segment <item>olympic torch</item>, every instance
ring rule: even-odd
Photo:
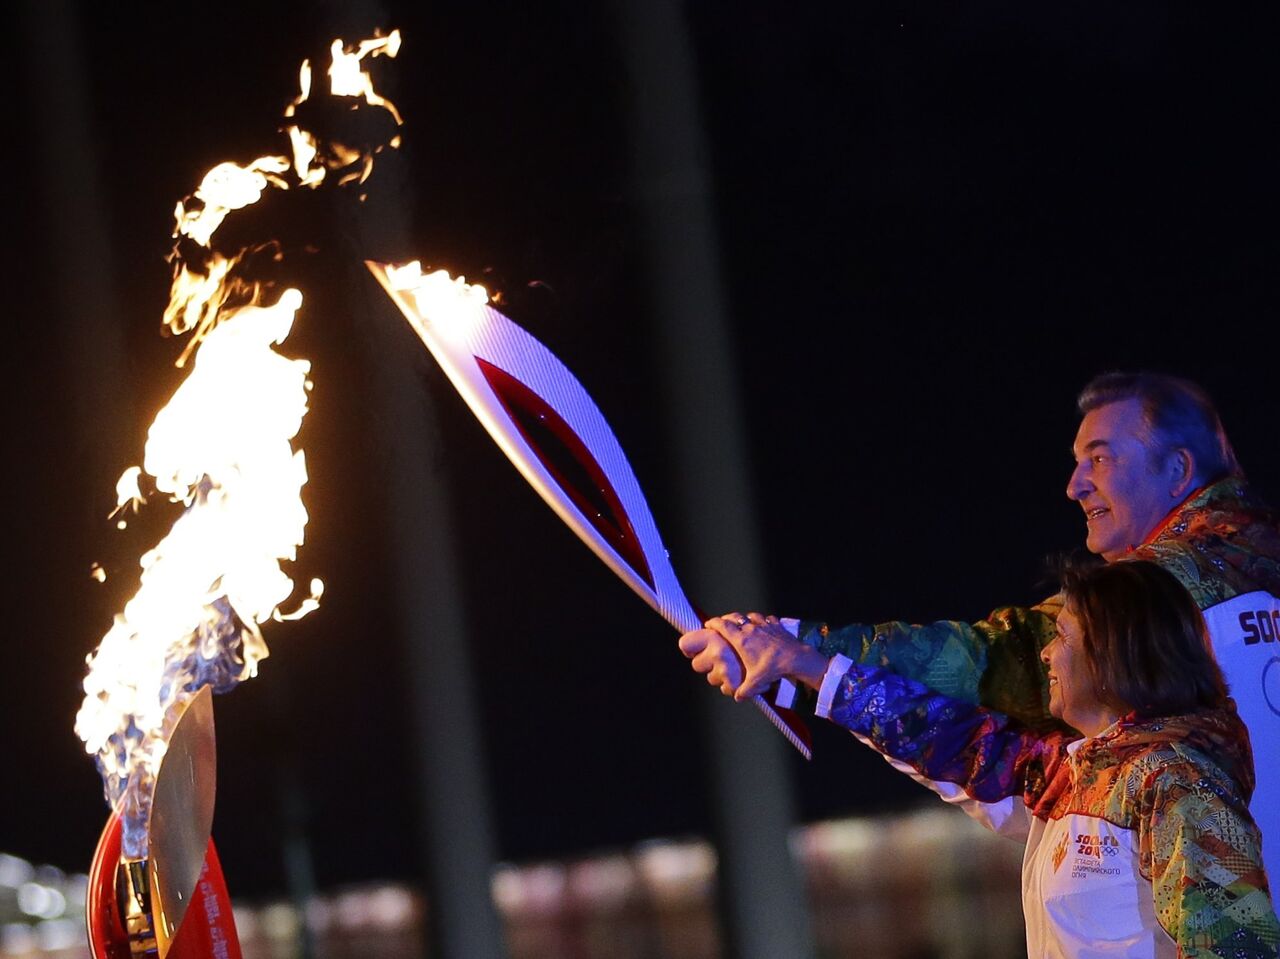
[[[601,412],[577,379],[544,345],[489,304],[485,290],[439,270],[425,275],[417,261],[401,266],[366,263],[498,446],[534,489],[589,548],[644,601],[682,632],[699,628],[702,621],[681,588],[637,480],[617,440]],[[794,700],[795,687],[785,680],[772,702],[760,695],[753,698],[757,706],[806,759],[811,757],[811,736],[797,714],[786,707]]]
[[[158,959],[238,959],[241,955],[225,881],[211,836],[216,780],[216,749],[210,689],[206,687],[183,707],[154,783],[145,857],[134,858],[122,853],[123,823],[119,812],[112,812],[97,847],[90,870],[86,914],[90,945],[95,959],[151,957]]]

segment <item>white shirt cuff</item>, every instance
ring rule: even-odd
[[[775,705],[783,708],[794,709],[797,693],[797,687],[792,680],[784,678],[779,681],[777,693],[775,697]],[[780,619],[780,624],[794,636],[798,638],[800,619],[786,617]]]
[[[819,691],[814,714],[820,718],[827,718],[832,707],[832,702],[841,680],[854,663],[851,659],[841,654],[837,654],[831,660],[824,675],[823,681]]]

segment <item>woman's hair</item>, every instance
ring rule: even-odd
[[[1134,711],[1147,716],[1174,715],[1223,704],[1228,695],[1227,685],[1214,658],[1201,612],[1183,586],[1172,574],[1150,561],[1128,560],[1090,568],[1069,567],[1062,573],[1064,600],[1081,622],[1084,648],[1099,696],[1106,704],[1122,712]]]

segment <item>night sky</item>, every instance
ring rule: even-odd
[[[573,368],[611,422],[645,489],[677,569],[689,531],[676,524],[673,490],[681,477],[658,411],[662,359],[651,330],[652,281],[627,113],[632,88],[610,4],[384,4],[379,17],[321,4],[233,5],[201,21],[175,4],[32,5],[11,21],[8,112],[5,424],[11,470],[5,517],[7,642],[1,692],[7,748],[0,849],[73,870],[86,868],[106,813],[96,772],[72,733],[84,660],[132,589],[132,565],[174,513],[116,532],[107,520],[119,471],[139,460],[148,422],[183,376],[172,365],[183,343],[161,336],[173,207],[214,163],[285,150],[277,125],[303,57],[322,60],[329,40],[401,27],[405,45],[375,76],[406,117],[403,149],[378,161],[364,206],[329,193],[276,195],[236,224],[246,242],[277,238],[285,257],[274,280],[301,288],[307,300],[283,352],[313,360],[312,410],[299,437],[309,465],[307,542],[291,572],[329,586],[319,613],[265,630],[272,652],[256,679],[217,701],[220,777],[215,833],[233,891],[248,896],[282,888],[281,834],[309,837],[320,883],[420,875],[406,641],[389,590],[388,437],[398,429],[377,403],[369,324],[402,324],[393,310],[356,310],[371,283],[352,258],[359,220],[395,206],[409,210],[412,245],[371,252],[450,268],[503,293],[506,310]],[[980,617],[996,605],[1039,599],[1046,555],[1081,544],[1080,510],[1065,499],[1077,388],[1103,369],[1146,367],[1190,376],[1215,394],[1249,476],[1272,500],[1280,498],[1277,254],[1279,36],[1273,22],[1228,5],[782,3],[689,3],[729,325],[768,578],[770,611],[833,621]],[[398,330],[438,429],[432,467],[448,487],[500,856],[514,860],[571,855],[710,829],[700,698],[713,695],[687,668],[669,627],[624,588],[526,487],[406,328]],[[803,820],[899,808],[920,791],[835,731],[818,729],[815,761],[794,760],[794,784]],[[83,112],[73,116],[49,90],[48,28],[75,53]],[[84,197],[108,236],[105,254],[57,214],[68,196]],[[50,159],[48,144],[69,124],[88,151],[71,167]],[[124,367],[97,364],[86,330],[115,331]],[[690,597],[709,610],[743,604],[738,596],[708,596],[687,578]],[[86,431],[85,411],[103,408],[116,418]],[[93,561],[111,573],[105,586],[88,577]]]

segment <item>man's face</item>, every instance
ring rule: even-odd
[[[1131,547],[1141,544],[1177,503],[1169,455],[1157,456],[1145,438],[1147,431],[1139,399],[1127,399],[1089,411],[1082,420],[1073,447],[1076,464],[1067,487],[1067,496],[1082,505],[1087,521],[1087,549],[1111,562],[1119,558]]]

